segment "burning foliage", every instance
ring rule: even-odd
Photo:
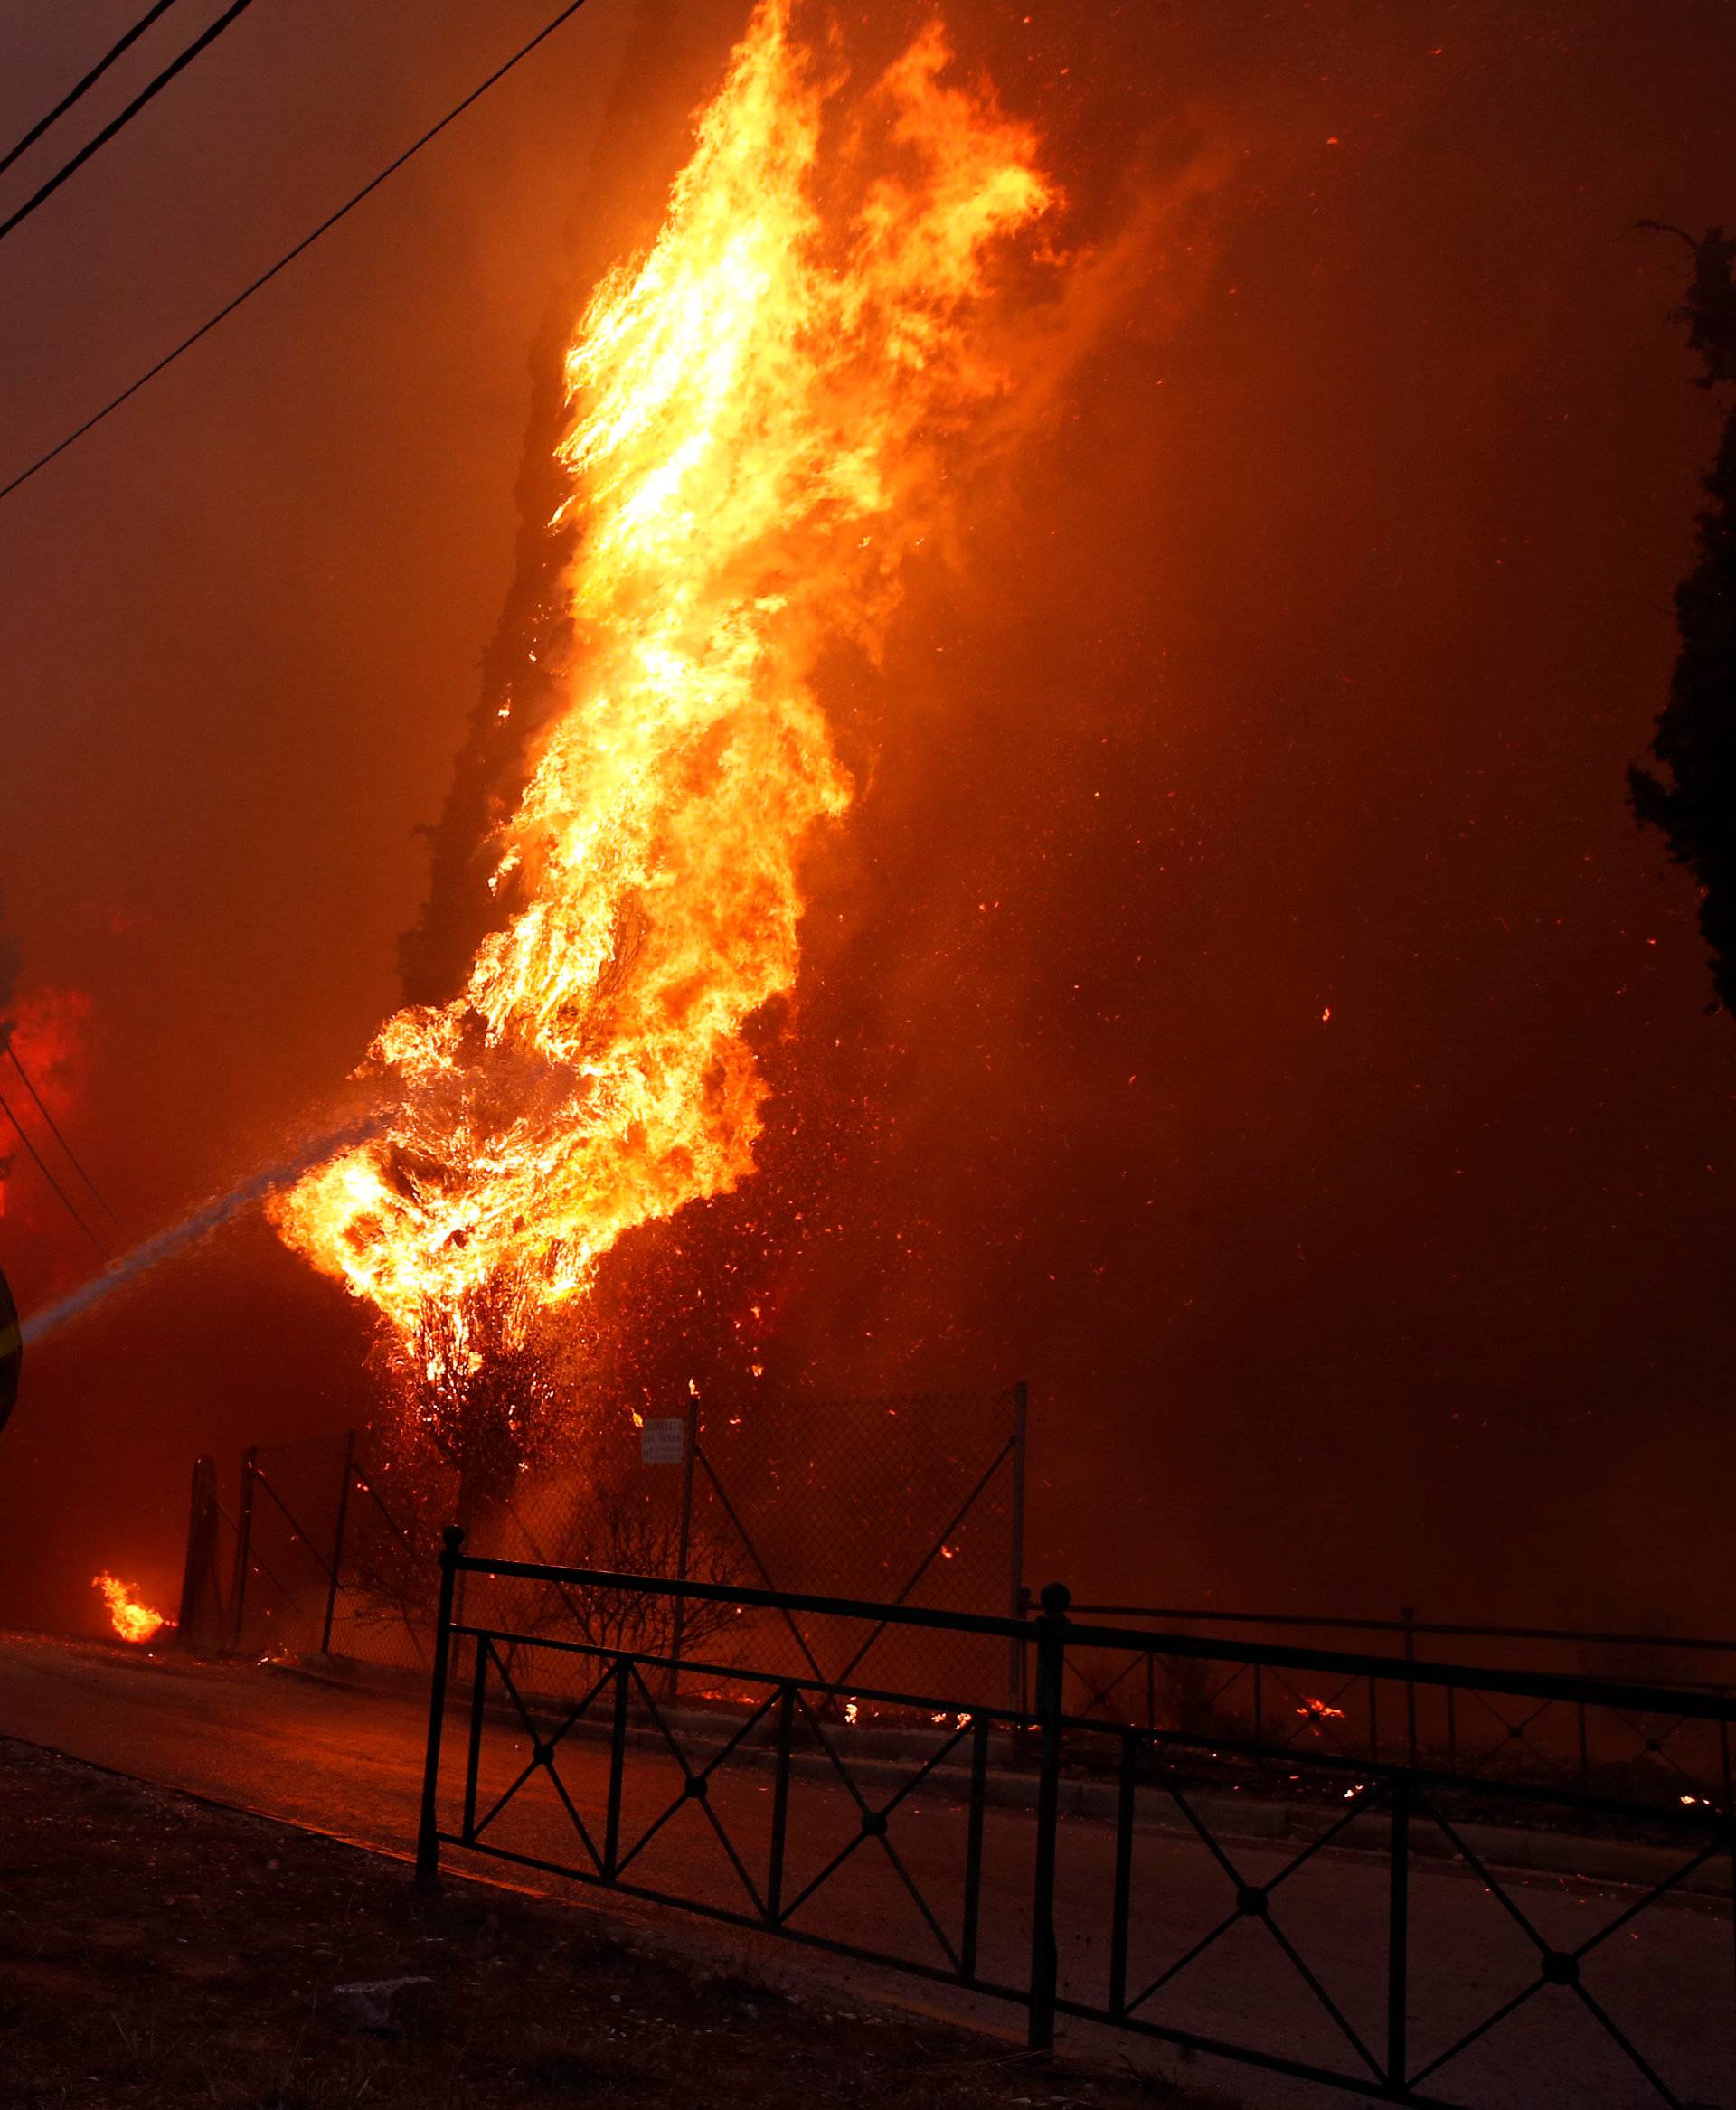
[[[552,671],[561,694],[516,812],[502,831],[493,883],[508,918],[478,948],[466,989],[450,1003],[407,1007],[384,1024],[369,1054],[390,1109],[379,1134],[337,1153],[273,1207],[284,1239],[382,1314],[387,1361],[448,1457],[494,1483],[536,1449],[569,1330],[552,1323],[624,1234],[735,1186],[752,1170],[767,1089],[745,1028],[797,983],[805,845],[853,796],[813,683],[821,653],[840,641],[874,652],[910,555],[947,526],[948,467],[985,406],[1014,384],[990,327],[1020,242],[1056,202],[1029,129],[1002,114],[987,87],[954,85],[945,33],[931,23],[878,80],[859,93],[792,35],[788,0],[761,0],[675,187],[664,229],[644,259],[603,279],[565,360],[570,422],[557,454],[564,488],[555,518],[573,551],[561,587],[571,640]]]
[[[520,1470],[552,1463],[573,1431],[577,1383],[583,1373],[574,1369],[573,1345],[542,1314],[508,1309],[513,1286],[495,1277],[481,1284],[462,1305],[430,1302],[410,1340],[391,1326],[382,1329],[369,1361],[393,1411],[390,1455],[401,1484],[426,1484],[431,1464],[458,1473],[457,1515],[467,1525],[507,1493]]]

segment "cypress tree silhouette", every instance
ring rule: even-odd
[[[1673,860],[1689,869],[1699,885],[1701,929],[1710,949],[1715,1000],[1707,1009],[1736,1010],[1736,413],[1732,410],[1704,485],[1711,502],[1698,516],[1695,564],[1675,591],[1680,648],[1666,704],[1657,718],[1651,751],[1668,776],[1635,767],[1628,771],[1629,797],[1637,820],[1664,833]],[[1679,229],[1639,223],[1680,236],[1694,253],[1694,275],[1686,299],[1671,318],[1687,323],[1689,344],[1705,365],[1697,385],[1707,388],[1736,380],[1736,242],[1714,226],[1698,242]]]

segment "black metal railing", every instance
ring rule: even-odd
[[[1231,1666],[1211,1689],[1166,1690],[1164,1672],[1181,1660],[1147,1634],[1132,1645],[1069,1660],[1067,1706],[1082,1716],[1228,1733],[1235,1723],[1265,1745],[1326,1742],[1344,1755],[1374,1763],[1398,1753],[1411,1767],[1425,1762],[1453,1774],[1518,1782],[1543,1773],[1588,1793],[1599,1787],[1664,1797],[1702,1796],[1736,1809],[1736,1759],[1728,1723],[1736,1717],[1736,1643],[1705,1637],[1421,1621],[1408,1606],[1399,1618],[1315,1616],[1075,1603],[1074,1618],[1137,1620],[1197,1634],[1202,1627],[1264,1629],[1213,1651]],[[1489,1658],[1443,1686],[1413,1681],[1382,1716],[1382,1672],[1352,1672],[1324,1693],[1306,1692],[1284,1669],[1284,1647],[1269,1645],[1269,1633],[1374,1635],[1396,1641],[1412,1663],[1420,1641],[1494,1644],[1511,1658],[1520,1644],[1580,1662],[1563,1677],[1522,1657],[1519,1682]],[[1599,1684],[1667,1696],[1669,1703],[1645,1711],[1588,1702],[1583,1694]],[[1690,1691],[1723,1700],[1711,1717],[1675,1705]],[[1352,1661],[1342,1650],[1307,1648],[1300,1660],[1325,1667]],[[1599,1677],[1599,1655],[1623,1666],[1616,1675]],[[1505,1692],[1531,1704],[1505,1710],[1496,1696]]]
[[[1527,1667],[1536,1667],[1539,1647],[1584,1671],[1592,1663],[1621,1663],[1621,1675],[1654,1684],[1695,1685],[1723,1691],[1736,1691],[1736,1639],[1708,1635],[1524,1625],[1481,1624],[1422,1618],[1414,1606],[1401,1606],[1396,1616],[1321,1615],[1207,1607],[1074,1602],[1074,1616],[1192,1632],[1212,1627],[1240,1628],[1243,1639],[1260,1640],[1274,1633],[1304,1633],[1313,1635],[1377,1635],[1395,1639],[1407,1654],[1414,1654],[1417,1643],[1477,1644],[1507,1653],[1518,1644]],[[1025,1585],[1019,1595],[1026,1616],[1034,1608],[1035,1594]]]
[[[1218,1606],[1174,1606],[1077,1600],[1072,1608],[1078,1614],[1105,1619],[1150,1621],[1178,1627],[1211,1623],[1241,1625],[1372,1632],[1387,1634],[1554,1642],[1614,1644],[1659,1650],[1706,1650],[1736,1655],[1736,1639],[1651,1633],[1625,1629],[1612,1632],[1574,1627],[1500,1625],[1424,1620],[1414,1607],[1403,1607],[1393,1616],[1324,1615],[1260,1610],[1234,1610]]]
[[[1733,1705],[1722,1694],[1089,1625],[1071,1618],[1065,1587],[1051,1585],[1030,1622],[469,1557],[448,1530],[441,1570],[417,1872],[433,1885],[447,1847],[690,1911],[1024,2007],[1032,2047],[1048,2048],[1061,2016],[1230,2058],[1382,2101],[1419,2105],[1525,2101],[1535,2081],[1503,2069],[1503,2047],[1546,2063],[1552,2086],[1575,2057],[1604,2058],[1579,2100],[1732,2104],[1733,1833],[1728,1800],[1697,1792],[1646,1800],[1572,1776],[1494,1780],[1439,1764],[1417,1723],[1442,1700],[1690,1725],[1727,1747]],[[691,1601],[1004,1640],[1030,1657],[1028,1710],[978,1693],[863,1691],[783,1666],[682,1659],[684,1683],[712,1693],[709,1715],[676,1707],[674,1656],[512,1631],[486,1617],[489,1582],[516,1578],[590,1591],[682,1593]],[[1382,1692],[1399,1732],[1364,1750],[1335,1749],[1316,1717],[1303,1741],[1218,1710],[1209,1728],[1071,1712],[1065,1700],[1076,1670],[1127,1653],[1198,1668],[1205,1683]],[[451,1685],[466,1679],[462,1777],[442,1772]],[[1513,1870],[1527,1855],[1575,1875],[1571,1884]],[[1230,1973],[1228,1986],[1204,1987],[1208,1959]]]

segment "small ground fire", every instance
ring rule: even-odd
[[[92,1587],[99,1591],[104,1598],[114,1632],[121,1640],[137,1644],[146,1644],[166,1627],[173,1627],[175,1623],[143,1601],[135,1586],[105,1570],[92,1578]]]

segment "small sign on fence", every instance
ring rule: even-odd
[[[646,1465],[681,1464],[684,1458],[685,1421],[682,1417],[647,1418],[643,1421],[641,1430],[641,1462]]]

